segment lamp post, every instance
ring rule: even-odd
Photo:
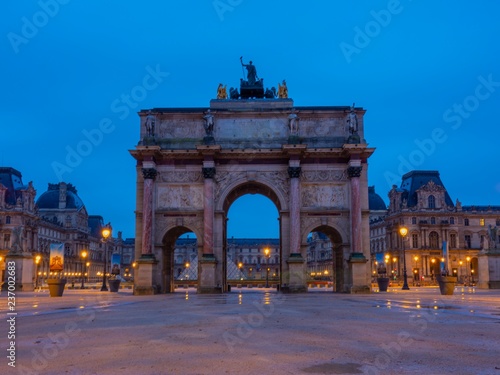
[[[409,288],[407,280],[407,269],[406,264],[405,245],[405,238],[409,230],[405,227],[399,227],[399,232],[402,237],[402,241],[403,259],[403,285],[402,290],[409,290]]]
[[[466,258],[466,271],[467,275],[468,285],[469,286],[471,285],[470,270],[471,270],[470,263],[471,258],[468,255]]]
[[[186,271],[187,269],[186,276],[186,280],[190,279],[189,278],[189,270],[190,264],[191,263],[187,262],[185,264]]]
[[[107,262],[107,249],[106,244],[111,235],[112,231],[111,225],[108,223],[107,225],[103,227],[101,232],[102,236],[102,241],[104,245],[104,270],[103,274],[101,291],[108,291],[106,284]]]
[[[84,289],[84,284],[85,272],[84,270],[85,260],[87,256],[87,252],[85,251],[86,250],[82,251],[80,255],[81,255],[82,261],[81,265],[82,269],[81,285],[81,289]]]
[[[266,258],[266,283],[265,287],[268,288],[269,288],[269,266],[268,266],[270,254],[270,250],[271,249],[267,248],[263,250]]]
[[[36,272],[35,285],[35,289],[38,288],[39,278],[38,274],[39,270],[39,265],[41,258],[40,254],[39,256],[38,254],[35,259],[36,267]]]
[[[86,262],[85,274],[87,281],[88,283],[89,281],[89,275],[90,271],[89,273],[90,262]]]
[[[241,262],[238,263],[238,268],[240,272],[240,280],[243,280],[243,276],[242,271],[243,263]]]

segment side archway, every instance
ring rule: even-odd
[[[308,275],[309,278],[313,279],[318,268],[322,270],[323,276],[328,274],[328,278],[333,284],[333,292],[344,292],[345,279],[346,269],[345,271],[344,252],[345,244],[340,231],[332,226],[324,224],[320,224],[309,227],[305,236],[302,241],[303,245],[307,249],[306,252]],[[331,246],[331,256],[321,257],[316,254],[317,250],[310,246],[308,239],[309,233],[320,233],[329,239]]]
[[[196,249],[198,257],[202,252],[201,248],[202,246],[201,241],[199,241],[200,235],[192,229],[186,226],[177,226],[166,230],[163,236],[162,243],[162,250],[159,262],[159,270],[161,271],[160,280],[160,293],[173,293],[175,290],[175,278],[176,274],[174,254],[177,240],[183,235],[187,233],[194,233],[197,239]]]

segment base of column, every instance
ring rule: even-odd
[[[218,294],[222,293],[222,286],[217,284],[216,277],[216,270],[217,260],[214,254],[203,254],[199,262],[198,287],[197,292],[201,294]]]
[[[15,291],[24,292],[29,292],[34,291],[34,287],[33,276],[35,271],[34,269],[33,254],[24,252],[20,254],[7,254],[5,261],[5,278],[4,282],[2,286],[2,291],[7,291],[9,286],[7,278],[8,273],[7,270],[7,265],[11,262],[15,262]]]
[[[280,290],[284,293],[304,293],[308,291],[307,286],[306,274],[305,269],[305,260],[300,253],[291,253],[287,260],[288,268],[288,278],[283,280],[283,284]]]
[[[367,264],[368,260],[363,253],[351,253],[350,257],[348,261],[351,271],[352,279],[350,288],[346,288],[348,293],[355,294],[370,294],[371,292],[370,281],[367,276]]]
[[[137,263],[138,268],[137,268],[135,277],[133,295],[151,295],[159,293],[159,287],[154,279],[156,269],[156,265],[158,264],[153,254],[142,254]]]

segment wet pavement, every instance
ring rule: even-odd
[[[119,293],[101,292],[97,290],[66,290],[61,298],[50,298],[47,291],[17,294],[15,328],[15,368],[8,366],[10,360],[4,355],[0,357],[0,374],[276,374],[500,374],[500,290],[483,290],[457,287],[454,296],[440,296],[438,288],[411,288],[410,292],[391,287],[388,292],[365,295],[338,294],[317,289],[305,294],[282,294],[270,289],[234,289],[231,293],[219,295],[197,295],[194,289],[181,289],[171,295],[133,296],[130,290],[121,289]],[[9,352],[9,320],[7,298],[4,291],[0,298],[0,342],[4,353]]]

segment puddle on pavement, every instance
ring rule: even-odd
[[[337,363],[332,363],[328,362],[323,364],[316,365],[301,369],[304,373],[319,374],[362,374],[361,365],[353,363],[343,363],[345,364]]]

